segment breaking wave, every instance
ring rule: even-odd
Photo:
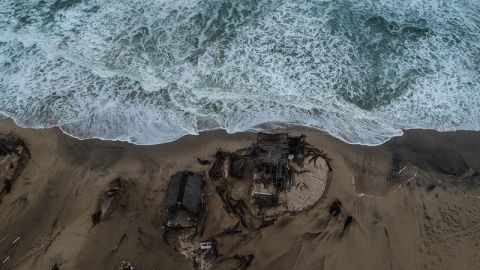
[[[301,0],[297,1],[209,0],[1,0],[0,5],[0,115],[13,118],[20,126],[45,127],[58,126],[67,133],[80,138],[97,138],[128,141],[139,144],[156,144],[174,140],[186,134],[195,134],[203,130],[221,128],[234,132],[256,129],[266,123],[280,123],[302,125],[324,130],[350,143],[379,144],[405,129],[418,128],[442,130],[480,130],[480,2],[476,0],[382,0]]]

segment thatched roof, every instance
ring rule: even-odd
[[[168,186],[165,198],[165,205],[169,211],[175,211],[176,208],[182,208],[188,211],[193,214],[197,214],[201,211],[202,207],[203,193],[203,175],[187,171],[177,173],[172,176]]]

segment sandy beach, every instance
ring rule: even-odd
[[[214,237],[218,244],[218,257],[210,269],[233,269],[230,262],[236,256],[254,255],[248,269],[379,269],[480,269],[480,132],[441,132],[421,130],[410,130],[380,146],[349,145],[328,135],[309,130],[291,129],[288,134],[305,134],[308,142],[326,153],[331,160],[331,177],[326,190],[320,201],[307,211],[294,215],[285,215],[269,226],[255,230],[242,230],[233,234],[219,233],[226,229],[231,219],[212,190],[205,190],[210,214],[206,216],[203,238]],[[55,264],[60,269],[116,269],[122,260],[129,260],[136,269],[194,269],[191,262],[163,240],[166,212],[164,205],[164,195],[170,176],[178,171],[187,170],[208,174],[209,166],[200,165],[197,158],[212,160],[217,149],[232,150],[249,146],[257,138],[255,133],[228,134],[222,131],[205,132],[197,136],[186,136],[174,142],[155,146],[140,146],[127,143],[96,140],[78,140],[65,135],[58,129],[27,129],[18,127],[11,120],[0,120],[0,132],[2,136],[10,134],[22,140],[30,152],[30,159],[12,187],[11,192],[3,196],[0,205],[0,269],[51,269]],[[91,217],[95,210],[99,195],[107,184],[117,177],[132,179],[125,205],[115,210],[108,219],[92,227]],[[331,216],[330,209],[335,200],[341,202],[341,211],[335,216]],[[345,225],[349,217],[351,221],[347,229]]]

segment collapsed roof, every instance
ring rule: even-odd
[[[201,174],[195,173],[188,171],[182,171],[184,172],[179,172],[173,175],[169,183],[165,197],[165,206],[170,212],[174,212],[178,208],[182,208],[188,211],[192,214],[197,215],[199,214],[202,208],[203,200],[203,177]]]

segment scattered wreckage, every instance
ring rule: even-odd
[[[235,201],[243,200],[246,206],[255,217],[264,221],[274,220],[283,214],[292,214],[307,210],[320,200],[327,186],[330,171],[329,158],[321,151],[308,144],[305,140],[305,136],[291,137],[286,134],[274,134],[258,133],[257,142],[250,147],[232,153],[219,150],[216,155],[216,160],[209,172],[211,178],[224,183],[219,186],[231,188],[220,188],[221,193],[229,192],[230,197]],[[245,180],[249,184],[248,193],[238,194],[239,187]],[[222,195],[228,201],[228,196]]]
[[[30,154],[28,150],[23,141],[10,136],[5,138],[0,138],[0,180],[3,186],[1,188],[0,199],[5,195],[11,192],[14,183],[23,170],[25,166],[30,158]]]
[[[309,209],[321,199],[327,187],[331,169],[329,163],[330,159],[320,150],[316,149],[305,141],[305,136],[292,137],[287,134],[273,134],[259,133],[256,142],[249,147],[232,152],[218,150],[213,163],[207,160],[196,158],[201,166],[210,166],[208,173],[210,182],[204,182],[204,174],[185,171],[176,173],[171,177],[165,197],[165,206],[169,213],[165,224],[166,232],[166,242],[191,260],[196,269],[207,269],[212,265],[235,265],[235,269],[246,269],[253,259],[253,255],[244,256],[224,257],[218,254],[216,238],[231,232],[252,231],[271,225],[281,215],[298,213]],[[209,213],[204,192],[206,186],[215,191],[228,214],[238,219],[234,229],[222,231],[216,235],[202,236],[206,220]],[[212,214],[217,210],[211,208]]]
[[[167,233],[172,233],[172,235],[167,235],[166,238],[169,243],[176,247],[179,252],[191,260],[196,269],[208,269],[210,265],[216,257],[215,248],[213,242],[199,242],[196,236],[201,234],[203,229],[205,213],[204,190],[204,175],[188,171],[183,171],[175,174],[170,179],[165,196],[165,206],[168,212],[168,218],[166,223]]]

